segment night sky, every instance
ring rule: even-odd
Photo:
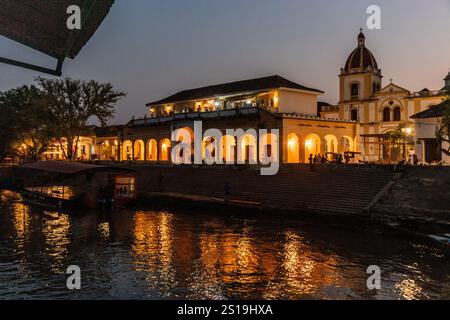
[[[393,78],[398,85],[414,91],[424,88],[439,89],[443,86],[443,80],[450,67],[450,0],[390,0],[382,1],[368,0],[123,0],[117,0],[111,12],[95,35],[74,61],[67,61],[64,68],[64,76],[89,80],[110,81],[116,88],[127,92],[128,96],[118,104],[115,124],[127,121],[134,115],[140,118],[146,111],[145,103],[159,99],[183,89],[277,74],[307,86],[315,87],[327,92],[320,100],[335,104],[338,98],[338,74],[350,52],[357,46],[356,39],[362,20],[365,27],[367,6],[378,3],[382,10],[382,30],[365,31],[367,47],[373,52],[384,75],[384,86]],[[14,58],[49,66],[54,66],[52,59],[0,36],[0,56]],[[0,64],[0,91],[31,83],[38,73]]]

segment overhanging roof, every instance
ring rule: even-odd
[[[0,0],[0,35],[1,35],[55,58],[58,60],[58,67],[62,66],[62,62],[66,58],[75,58],[94,34],[108,13],[115,0],[4,0]],[[66,26],[68,17],[67,10],[70,5],[77,5],[81,8],[82,29],[70,31]],[[20,62],[2,58],[0,62],[8,63],[28,68],[34,66],[24,63],[20,65]],[[60,75],[60,70],[46,70],[35,66],[31,69],[50,73]]]
[[[444,116],[444,111],[449,108],[450,108],[450,104],[449,101],[445,101],[438,105],[434,106],[433,106],[429,109],[422,112],[416,114],[411,117],[413,119],[427,119],[440,118]]]
[[[277,75],[273,76],[255,79],[234,82],[210,86],[194,89],[182,91],[164,99],[146,104],[148,106],[166,104],[178,102],[205,99],[209,99],[220,96],[250,92],[256,92],[271,89],[287,88],[312,92],[318,94],[323,94],[324,92],[317,89],[309,88],[281,77],[281,76]]]

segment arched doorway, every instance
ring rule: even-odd
[[[240,159],[246,163],[255,164],[257,163],[257,141],[256,137],[251,134],[245,134],[240,140],[240,150],[238,151],[240,154]]]
[[[325,137],[325,148],[324,153],[329,153],[327,152],[333,153],[337,153],[338,151],[338,139],[333,135],[328,135],[326,136]]]
[[[348,151],[353,152],[355,151],[354,146],[354,141],[351,137],[347,136],[343,136],[341,140],[343,141],[341,143],[343,152],[347,152]]]
[[[133,145],[132,141],[128,140],[126,140],[123,142],[122,153],[122,161],[131,161],[133,156]]]
[[[150,161],[157,161],[158,159],[158,148],[157,141],[154,139],[152,139],[148,141],[147,146],[147,160]]]
[[[171,143],[170,139],[166,138],[160,141],[160,160],[163,161],[170,161],[171,155]]]
[[[305,162],[309,162],[309,158],[311,154],[314,157],[319,154],[321,153],[321,139],[318,135],[314,134],[309,134],[305,140]]]
[[[145,146],[144,141],[140,140],[136,140],[134,144],[134,155],[133,160],[136,161],[144,161],[145,159]]]
[[[287,158],[287,162],[290,163],[300,163],[300,145],[298,136],[294,133],[292,133],[288,135],[287,142],[287,154],[288,152]]]
[[[272,133],[265,133],[260,136],[259,141],[259,159],[262,163],[277,162],[279,161],[279,138],[276,134]]]
[[[225,163],[235,163],[236,161],[236,154],[237,156],[236,149],[236,139],[234,136],[228,135],[224,135],[221,140],[221,144],[223,151],[223,158]]]
[[[216,137],[205,137],[202,142],[202,158],[203,160],[210,159],[207,161],[211,161],[216,157],[217,151]]]
[[[175,163],[180,164],[194,163],[194,138],[195,138],[193,129],[189,127],[184,127],[180,128],[173,132],[172,137],[174,145],[172,146],[176,149],[172,149],[172,152],[175,152],[174,157]]]

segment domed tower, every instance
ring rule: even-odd
[[[361,101],[369,100],[377,92],[381,89],[382,81],[382,73],[378,66],[376,59],[369,49],[365,45],[365,36],[361,29],[357,39],[358,43],[357,47],[349,56],[345,64],[345,67],[341,69],[340,80],[340,102]]]

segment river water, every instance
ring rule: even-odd
[[[394,233],[378,228],[345,222],[336,223],[320,219],[310,220],[264,215],[231,213],[226,214],[205,210],[126,210],[107,215],[85,212],[53,212],[30,207],[22,203],[17,194],[5,191],[0,193],[0,299],[284,299],[450,299],[450,256],[447,250],[421,239]],[[71,264],[81,267],[81,290],[69,291],[66,286],[66,270]],[[367,268],[371,265],[378,265],[382,270],[381,290],[367,290]]]

